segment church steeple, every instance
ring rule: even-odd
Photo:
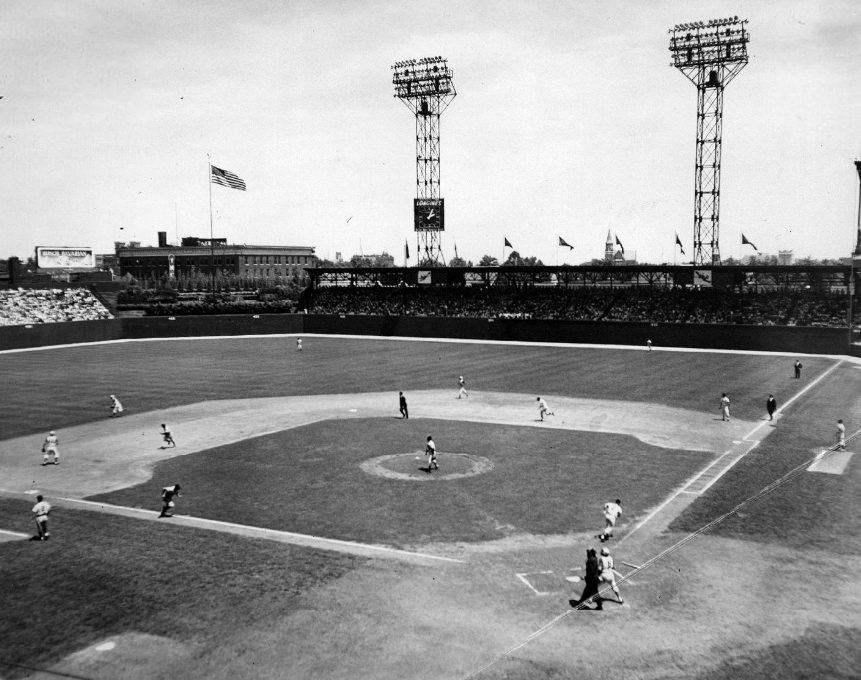
[[[608,264],[612,264],[614,259],[614,242],[611,230],[608,230],[607,239],[605,245],[605,259]]]

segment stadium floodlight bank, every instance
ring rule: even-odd
[[[697,88],[698,95],[695,179],[694,242],[693,265],[721,265],[719,242],[720,185],[723,97],[724,89],[748,62],[747,44],[751,38],[745,26],[748,22],[735,17],[677,24],[669,31],[672,66],[680,70]]]
[[[443,57],[435,56],[396,62],[392,67],[395,94],[413,113],[416,119],[416,195],[413,206],[414,228],[417,239],[418,262],[437,266],[445,263],[441,248],[441,234],[444,229],[444,201],[440,195],[440,116],[456,95],[453,83],[453,72]]]

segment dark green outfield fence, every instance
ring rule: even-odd
[[[485,319],[348,315],[268,314],[256,316],[244,315],[164,317],[141,317],[21,326],[0,327],[0,350],[127,339],[278,334],[331,334],[444,338],[509,341],[644,345],[649,338],[655,347],[682,347],[844,355],[861,356],[858,346],[850,345],[847,328],[755,326],[698,324],[660,324],[617,322],[586,322],[555,320]]]

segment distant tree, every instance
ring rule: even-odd
[[[450,267],[471,267],[472,263],[467,261],[462,258],[458,256],[451,259],[448,265]]]
[[[489,267],[498,267],[499,263],[498,259],[492,256],[488,255],[484,255],[478,262],[478,266]]]
[[[384,251],[380,254],[372,254],[364,255],[356,254],[351,257],[349,262],[350,266],[357,268],[366,267],[394,267],[394,257]]]

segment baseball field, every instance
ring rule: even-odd
[[[189,679],[261,678],[551,680],[570,678],[861,678],[861,512],[861,463],[852,453],[861,443],[861,363],[845,357],[802,356],[802,377],[793,378],[794,355],[579,346],[306,336],[298,352],[294,335],[115,342],[0,353],[0,678]],[[623,604],[605,590],[602,610],[572,608],[588,547],[610,548]],[[36,541],[32,508],[39,493],[51,504],[49,541]],[[624,509],[612,539],[602,545],[603,503],[619,498]],[[42,465],[41,444],[51,429],[60,439],[60,465]],[[173,518],[160,518],[162,487],[181,484]],[[436,442],[440,469],[429,473],[424,453],[428,435]],[[836,419],[846,421],[847,451],[834,451]],[[731,421],[722,421],[718,406],[722,392],[731,398]],[[109,418],[111,393],[126,407],[121,418]],[[169,424],[177,446],[165,448],[160,425]],[[544,397],[554,415],[539,419],[537,397]],[[779,405],[773,422],[764,407],[770,393]],[[409,419],[398,413],[398,391],[408,399]],[[461,374],[469,393],[458,399]]]

